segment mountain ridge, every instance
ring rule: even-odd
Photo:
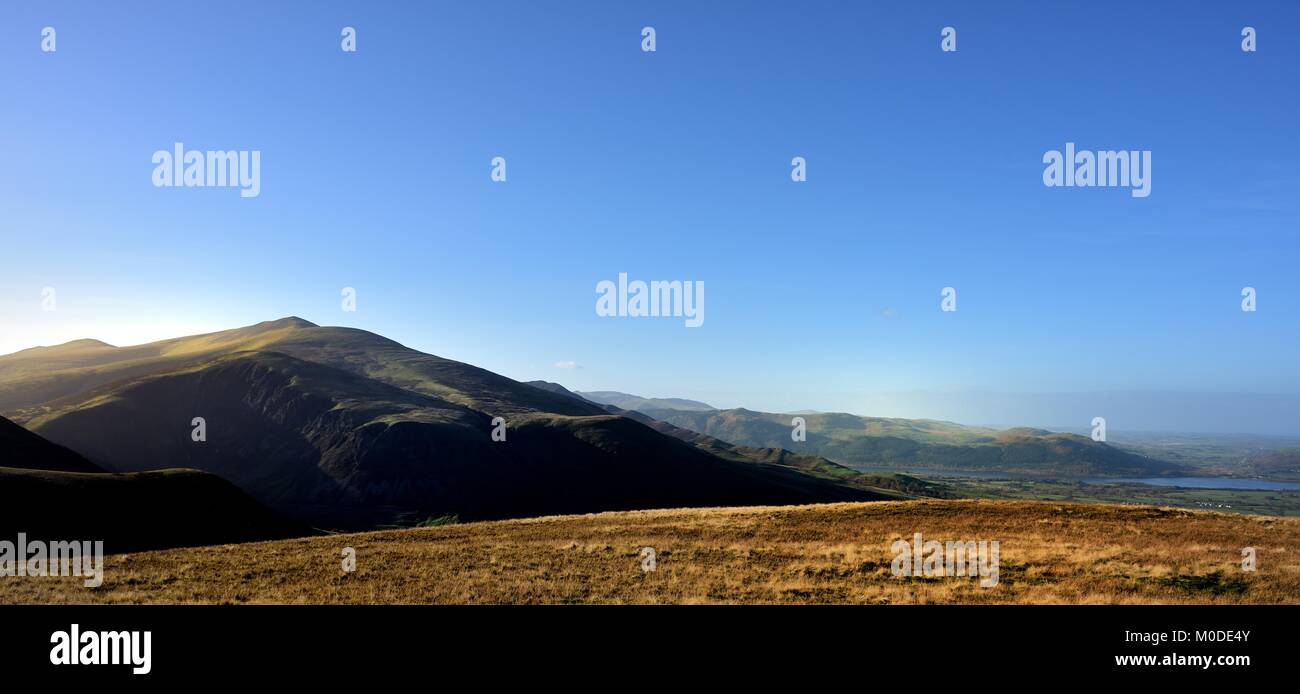
[[[1079,435],[1024,427],[1002,430],[967,427],[942,421],[863,417],[838,413],[799,415],[805,425],[805,441],[791,441],[794,417],[785,414],[765,413],[739,408],[706,412],[689,412],[677,410],[652,410],[646,415],[740,445],[761,447],[784,446],[798,452],[810,453],[858,470],[943,470],[973,472],[1006,472],[1031,475],[1102,476],[1147,476],[1183,474],[1187,470],[1182,466],[1139,455]]]
[[[780,448],[826,461],[818,465],[846,466],[860,472],[886,470],[905,472],[919,470],[966,472],[1003,472],[1034,475],[1099,476],[1144,476],[1187,474],[1187,467],[1127,451],[1079,435],[1031,427],[994,428],[968,426],[942,420],[869,417],[837,412],[767,413],[746,408],[716,409],[702,403],[689,407],[672,406],[677,402],[696,403],[673,398],[645,398],[616,391],[576,392],[557,384],[549,384],[550,389],[618,408],[754,452]],[[805,423],[805,441],[792,440],[796,417]]]
[[[578,395],[588,400],[603,404],[614,405],[622,409],[643,412],[655,409],[698,411],[710,411],[718,409],[700,401],[678,398],[647,398],[617,391],[593,391],[585,392],[573,391]]]

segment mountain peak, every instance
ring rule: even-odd
[[[85,338],[64,343],[58,346],[65,347],[98,348],[105,348],[114,349],[115,346],[97,339]]]
[[[303,327],[319,327],[318,325],[297,316],[289,316],[270,322],[276,324],[281,324],[286,326]]]
[[[88,351],[111,350],[119,349],[114,346],[99,340],[86,338],[75,340],[55,345],[33,347],[8,354],[0,355],[0,359],[7,359],[40,358],[55,355],[84,353]]]
[[[248,330],[268,330],[290,328],[316,328],[320,326],[297,316],[290,316],[269,321],[264,321],[247,327]]]

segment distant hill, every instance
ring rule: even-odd
[[[647,416],[739,445],[759,447],[784,447],[796,452],[812,454],[860,470],[940,470],[1074,476],[1149,476],[1185,473],[1185,467],[1130,452],[1074,434],[1027,428],[1000,430],[963,426],[948,422],[869,417],[840,413],[824,413],[799,415],[766,413],[742,409],[702,412],[662,409],[646,411]],[[791,441],[792,417],[801,416],[806,424],[806,442]]]
[[[615,391],[595,391],[593,392],[577,392],[578,395],[588,400],[603,404],[613,405],[622,409],[647,413],[654,410],[667,410],[700,412],[713,411],[717,409],[703,402],[677,398],[647,398]]]
[[[1273,479],[1300,480],[1300,449],[1293,448],[1289,449],[1253,452],[1245,461],[1250,471],[1259,476]]]
[[[795,468],[812,475],[897,499],[924,498],[953,498],[954,494],[944,486],[898,475],[866,474],[816,455],[794,452],[777,446],[767,447],[740,446],[654,418],[636,411],[624,410],[613,405],[603,405],[610,413],[634,419],[660,432],[691,444],[714,455],[740,462],[758,462]],[[584,398],[556,384],[546,384],[559,389],[548,388],[555,392],[563,392],[575,398]]]
[[[0,358],[0,407],[39,434],[79,452],[114,472],[188,466],[221,476],[270,507],[318,527],[360,529],[407,519],[455,514],[466,520],[662,507],[800,503],[894,498],[887,494],[803,470],[796,465],[693,445],[581,397],[524,384],[473,366],[425,354],[366,331],[316,326],[295,317],[239,329],[126,348],[80,344],[30,350]],[[192,417],[205,418],[208,440],[197,444],[190,437]],[[492,441],[495,416],[506,420],[507,441]]]
[[[313,530],[279,516],[218,477],[194,470],[176,469],[142,473],[118,474],[82,471],[100,469],[66,448],[54,445],[0,417],[0,531],[0,537],[12,541],[18,533],[25,533],[30,539],[104,541],[108,553],[288,538],[313,534]]]

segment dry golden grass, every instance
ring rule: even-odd
[[[0,603],[1020,603],[1300,603],[1300,519],[1141,507],[1065,504],[1048,502],[959,500],[856,503],[805,506],[643,511],[493,522],[153,552],[108,557],[103,587],[87,590],[77,578],[0,578]],[[986,589],[970,578],[901,579],[890,575],[891,542],[916,532],[935,540],[998,540],[1001,544],[1000,584]],[[657,570],[645,573],[640,567],[641,547],[657,549]],[[1241,571],[1241,548],[1257,549],[1258,571]],[[356,548],[356,572],[341,571],[341,549]]]

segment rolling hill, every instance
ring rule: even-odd
[[[796,468],[806,473],[826,479],[836,480],[856,487],[870,490],[902,499],[920,497],[949,498],[953,494],[943,486],[896,474],[868,474],[840,465],[820,456],[794,452],[778,447],[740,446],[654,418],[635,410],[625,410],[611,404],[604,404],[604,409],[611,413],[638,421],[659,432],[691,444],[717,456],[743,462],[761,462]],[[530,381],[529,384],[557,393],[582,400],[587,400],[584,395],[570,391],[559,384],[542,381]]]
[[[1149,476],[1190,474],[1187,467],[1094,441],[1087,437],[1032,428],[995,429],[967,426],[936,420],[871,417],[829,412],[767,413],[742,408],[719,410],[701,402],[674,398],[647,398],[614,391],[570,392],[558,383],[531,382],[548,390],[630,411],[741,447],[763,449],[784,448],[860,470],[1003,472],[1034,475],[1085,476]],[[797,415],[806,421],[806,442],[791,441],[792,420]]]
[[[104,471],[70,449],[56,445],[28,431],[22,427],[0,416],[0,468],[92,473]]]
[[[754,447],[785,447],[794,452],[816,455],[858,470],[940,470],[1074,476],[1152,476],[1185,473],[1185,467],[1139,455],[1079,435],[1026,428],[999,430],[963,426],[947,422],[870,417],[839,413],[819,413],[799,415],[806,422],[806,442],[791,441],[793,415],[758,412],[745,409],[698,411],[660,409],[645,411],[647,416],[735,444]]]
[[[74,452],[45,440],[0,417],[0,536],[11,541],[21,532],[33,540],[103,540],[106,553],[289,538],[313,534],[310,528],[290,521],[259,504],[232,485],[215,476],[194,470],[175,469],[123,474],[106,473]]]
[[[278,511],[321,527],[357,529],[453,514],[467,520],[660,507],[801,503],[892,498],[896,495],[860,486],[837,476],[811,473],[771,455],[761,459],[733,449],[723,454],[662,433],[644,423],[569,394],[551,392],[468,365],[415,351],[375,334],[349,328],[323,328],[295,317],[239,329],[124,348],[82,341],[0,357],[0,408],[38,433],[116,472],[186,466],[216,474]],[[203,417],[208,440],[193,441],[191,420]],[[493,441],[494,417],[506,420],[506,441]]]

